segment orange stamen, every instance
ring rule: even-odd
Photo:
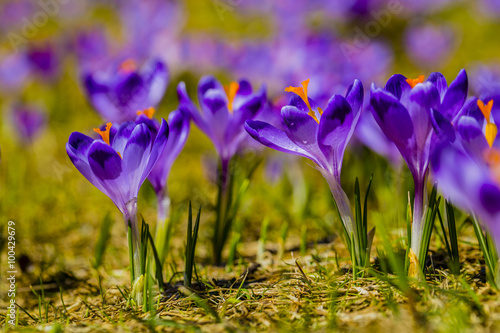
[[[422,83],[424,82],[425,76],[423,75],[421,75],[414,79],[406,79],[406,82],[412,87],[410,88],[414,88],[417,84]]]
[[[137,65],[134,59],[127,59],[121,63],[119,67],[119,71],[125,73],[129,73],[133,72],[137,70]]]
[[[112,122],[111,124],[110,122],[106,124],[106,128],[103,132],[102,130],[98,128],[94,128],[93,130],[100,135],[104,142],[110,145],[110,140],[109,136],[110,134],[110,130],[112,126]]]
[[[483,101],[479,100],[477,100],[477,104],[482,113],[486,120],[485,135],[485,137],[491,149],[491,147],[492,147],[498,132],[497,126],[492,122],[491,121],[491,112],[493,105],[493,100],[491,100],[485,105]]]
[[[477,100],[477,104],[483,115],[488,122],[489,122],[492,108],[493,104],[493,100],[491,100],[485,105],[483,101],[479,100]]]
[[[148,118],[152,119],[152,118],[156,111],[154,107],[150,107],[150,108],[140,111],[138,111],[136,112],[138,116],[142,115],[146,115]]]
[[[224,87],[224,89],[228,98],[228,108],[231,113],[233,112],[233,103],[235,96],[237,93],[239,89],[239,85],[238,83],[233,81],[229,85]]]
[[[285,92],[292,92],[298,95],[304,101],[307,106],[309,110],[308,115],[312,117],[318,124],[320,122],[319,121],[309,102],[309,100],[307,96],[307,89],[310,79],[309,79],[302,81],[302,87],[296,87],[290,86],[285,89]],[[323,112],[320,107],[319,109],[318,107],[318,111],[320,115],[321,116]]]

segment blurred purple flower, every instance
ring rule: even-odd
[[[480,6],[481,10],[484,14],[485,15],[491,17],[499,17],[500,15],[500,0],[481,0],[480,2]]]
[[[24,19],[31,18],[35,10],[35,2],[28,0],[8,0],[3,2],[0,6],[0,29],[4,30],[5,33],[12,32],[17,29],[20,29],[25,22]]]
[[[230,160],[238,151],[242,142],[247,135],[243,128],[246,120],[253,119],[262,111],[267,101],[265,85],[254,93],[249,82],[245,80],[241,80],[237,83],[233,82],[225,89],[213,76],[204,76],[200,81],[198,87],[198,100],[201,111],[197,108],[188,95],[186,89],[184,82],[179,83],[177,90],[180,104],[178,109],[187,111],[191,116],[196,125],[211,139],[221,159],[223,168],[227,167]]]
[[[302,82],[303,88],[289,87],[286,91],[293,92],[298,95],[292,97],[290,104],[282,108],[281,113],[283,124],[283,131],[265,122],[250,120],[246,122],[245,128],[252,137],[264,145],[276,150],[308,158],[314,162],[328,183],[342,218],[342,222],[350,234],[354,231],[354,221],[349,201],[340,184],[340,176],[345,149],[355,129],[361,113],[363,101],[363,88],[361,82],[357,80],[348,88],[345,97],[338,95],[333,95],[329,101],[324,111],[315,104],[314,100],[308,98],[307,91],[309,79]]]
[[[134,60],[128,59],[118,65],[116,64],[106,72],[100,71],[87,73],[83,75],[84,88],[90,101],[93,106],[101,115],[106,121],[119,122],[134,120],[138,111],[157,106],[161,100],[166,90],[169,75],[165,64],[158,60],[151,60],[143,64],[142,68],[138,68]]]
[[[24,53],[12,53],[0,60],[0,86],[2,87],[2,91],[11,92],[21,89],[27,80],[31,72],[31,68],[29,63]]]
[[[412,61],[419,66],[426,67],[438,67],[446,62],[452,54],[454,48],[456,43],[456,34],[454,30],[451,26],[443,25],[424,24],[422,25],[411,26],[406,30],[405,39],[406,52]]]
[[[26,144],[31,144],[41,132],[46,124],[46,118],[44,112],[36,108],[28,106],[22,105],[18,105],[13,108],[12,120],[21,141]]]
[[[104,66],[110,62],[110,57],[109,55],[111,51],[108,39],[104,31],[104,27],[101,27],[80,31],[74,39],[72,44],[72,48],[78,60],[78,64],[80,68],[80,72],[83,73],[90,71],[96,71],[100,69],[105,69]]]
[[[471,85],[473,91],[478,98],[484,101],[488,101],[493,100],[494,102],[491,113],[495,122],[500,124],[500,67],[493,64],[488,65],[484,64],[474,66],[471,77]]]
[[[144,0],[140,1],[120,1],[120,12],[124,33],[129,41],[125,47],[129,55],[138,59],[145,59],[149,57],[160,57],[158,52],[163,51],[157,49],[155,45],[162,42],[163,39],[169,39],[179,34],[184,25],[184,14],[182,2],[173,0]]]
[[[34,73],[43,78],[47,80],[54,79],[59,72],[60,68],[60,57],[58,53],[57,49],[52,43],[48,42],[47,43],[31,46],[27,50],[26,56],[29,62]]]
[[[431,152],[438,137],[433,135],[433,124],[441,135],[453,136],[454,134],[451,124],[457,117],[466,99],[468,90],[468,82],[465,70],[461,70],[456,79],[448,86],[444,77],[441,73],[433,72],[424,83],[424,75],[416,79],[409,79],[399,74],[393,75],[388,81],[384,89],[375,87],[372,83],[370,101],[375,120],[389,139],[394,142],[408,166],[413,177],[415,188],[411,247],[415,254],[419,254],[423,227],[423,221],[427,207],[426,183]]]
[[[10,91],[16,91],[21,89],[31,77],[37,77],[44,81],[49,81],[54,79],[58,74],[60,70],[60,56],[56,47],[50,42],[40,44],[32,45],[25,50],[6,55],[3,59],[0,59],[0,84],[3,90]]]
[[[352,45],[329,32],[325,31],[313,33],[305,30],[295,35],[293,39],[278,36],[268,41],[245,41],[235,46],[226,53],[220,53],[229,57],[226,61],[228,69],[237,75],[249,78],[253,82],[258,82],[266,78],[266,83],[269,87],[271,96],[280,95],[282,87],[298,81],[304,77],[310,77],[309,96],[320,104],[326,104],[330,96],[330,91],[340,90],[358,78],[362,81],[379,81],[380,77],[385,77],[394,57],[391,50],[386,43],[374,41],[361,48],[357,48],[350,54],[345,53],[343,46]]]

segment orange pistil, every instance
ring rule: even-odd
[[[302,82],[302,87],[296,87],[290,86],[285,89],[285,92],[292,92],[298,95],[304,101],[307,106],[309,110],[308,115],[312,117],[318,124],[320,122],[319,121],[309,102],[309,100],[307,94],[307,88],[310,80],[308,79],[303,81]],[[320,116],[322,115],[323,111],[319,107],[318,109]]]
[[[419,78],[411,79],[406,79],[406,82],[412,87],[410,88],[414,88],[417,84],[422,83],[424,82],[425,76],[423,75],[421,75],[417,77]]]
[[[102,130],[98,128],[94,128],[93,130],[100,135],[104,142],[110,145],[110,140],[109,136],[110,134],[110,130],[112,126],[112,122],[111,124],[110,122],[106,124],[106,128],[103,132]]]
[[[137,65],[134,59],[127,59],[121,63],[119,67],[119,71],[125,73],[129,73],[133,72],[137,70]]]
[[[485,105],[483,101],[479,100],[477,100],[477,104],[482,113],[486,120],[485,135],[485,137],[490,147],[492,147],[498,132],[497,126],[491,121],[492,117],[491,116],[491,112],[493,104],[493,100],[491,100]]]
[[[224,87],[224,89],[228,98],[228,108],[231,113],[233,112],[233,103],[235,96],[237,93],[239,89],[239,85],[238,83],[233,81],[229,85]]]
[[[142,115],[146,115],[148,118],[152,119],[152,118],[156,111],[154,107],[150,107],[150,108],[140,111],[138,111],[136,112],[138,116]]]

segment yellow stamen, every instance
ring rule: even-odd
[[[422,83],[424,82],[425,76],[423,75],[421,75],[417,77],[419,78],[411,79],[406,79],[406,82],[412,87],[410,88],[414,88],[417,84]]]
[[[483,101],[479,100],[477,100],[477,104],[482,113],[486,120],[485,135],[485,137],[491,149],[498,132],[497,126],[492,122],[491,121],[491,112],[493,105],[493,100],[491,100],[485,105]]]
[[[231,113],[233,112],[233,103],[235,96],[237,93],[239,89],[239,85],[238,83],[233,81],[229,85],[224,87],[224,89],[228,98],[228,108]]]
[[[479,100],[477,100],[477,104],[483,115],[487,121],[488,122],[490,122],[490,117],[493,104],[493,99],[492,99],[485,105],[483,101]]]
[[[98,128],[94,128],[93,130],[100,135],[104,142],[110,145],[110,140],[109,136],[110,134],[110,130],[112,126],[112,122],[111,124],[110,122],[106,124],[106,128],[103,132],[102,130]]]
[[[150,107],[150,108],[140,111],[138,111],[136,112],[138,116],[142,115],[146,115],[148,118],[152,119],[152,118],[156,111],[154,107]]]
[[[307,106],[309,110],[308,115],[312,117],[318,124],[320,122],[319,121],[309,102],[309,100],[307,96],[307,88],[310,80],[308,79],[303,81],[302,82],[302,87],[296,87],[290,86],[285,89],[285,92],[292,92],[298,95],[304,101]],[[319,107],[318,111],[320,115],[321,116],[323,112]]]
[[[133,72],[137,70],[137,65],[134,59],[127,59],[121,63],[119,67],[119,71],[125,73],[129,73]]]

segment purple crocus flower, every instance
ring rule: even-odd
[[[118,127],[113,127],[111,123],[107,123],[105,129],[93,129],[101,136],[97,140],[78,132],[73,132],[70,136],[66,148],[67,153],[74,165],[83,175],[89,181],[113,201],[123,215],[126,227],[130,224],[132,232],[135,272],[140,272],[139,257],[140,241],[136,217],[137,211],[137,197],[140,187],[148,176],[158,160],[167,144],[168,124],[162,119],[159,129],[152,128],[143,123],[125,122]]]
[[[283,123],[283,129],[279,129],[265,122],[250,120],[246,122],[245,128],[252,137],[264,145],[276,150],[308,158],[314,162],[328,183],[342,218],[343,223],[348,232],[356,234],[354,221],[349,201],[340,184],[340,176],[344,152],[359,120],[363,102],[363,88],[361,82],[357,80],[348,88],[345,97],[340,95],[332,95],[324,111],[316,105],[314,101],[307,96],[308,80],[302,82],[302,87],[290,87],[285,90],[297,94],[291,98],[290,105],[285,106],[280,110]]]
[[[28,106],[22,106],[18,105],[13,108],[12,118],[16,131],[19,135],[20,140],[25,144],[31,144],[34,140],[40,133],[44,127],[46,123],[46,119],[44,113],[40,110],[36,108]]]
[[[113,69],[106,72],[102,72],[88,73],[83,75],[84,86],[89,99],[93,106],[101,115],[106,121],[116,122],[131,121],[135,119],[137,115],[137,111],[144,110],[150,107],[156,107],[161,100],[165,92],[168,81],[168,72],[164,63],[158,60],[153,60],[147,61],[140,69],[134,60],[129,59],[122,62],[118,65],[115,64]]]
[[[491,234],[493,239],[497,245],[497,251],[500,256],[500,213],[500,151],[494,148],[482,151],[483,160],[472,157],[456,147],[448,144],[439,146],[433,154],[432,161],[432,167],[433,175],[436,180],[441,191],[447,197],[456,205],[464,209],[477,215],[480,220]],[[487,147],[486,139],[483,135],[483,144]],[[467,131],[471,134],[476,131]]]
[[[189,132],[190,116],[181,110],[175,110],[169,114],[168,120],[169,130],[168,140],[165,148],[158,159],[158,161],[149,174],[148,179],[155,191],[158,201],[158,222],[165,221],[168,216],[168,212],[170,204],[167,185],[168,176],[173,163],[186,143]],[[154,131],[158,131],[160,125],[157,120],[151,118],[155,109],[151,108],[145,111],[141,111],[135,123],[144,123]]]
[[[200,81],[198,87],[198,101],[200,105],[201,113],[188,96],[184,82],[179,83],[177,90],[180,102],[179,109],[186,110],[191,116],[196,125],[211,139],[221,159],[223,169],[227,168],[228,164],[231,159],[237,152],[242,142],[247,135],[243,129],[245,121],[255,118],[263,109],[267,101],[265,85],[254,93],[249,82],[241,79],[238,83],[233,81],[226,89],[212,76],[204,76]]]
[[[188,113],[196,124],[212,141],[218,153],[220,162],[218,171],[217,182],[219,192],[216,206],[217,210],[212,243],[213,247],[213,259],[216,264],[221,262],[222,251],[230,230],[233,219],[230,211],[237,206],[232,206],[232,176],[229,172],[229,166],[230,162],[237,152],[241,150],[243,142],[248,135],[243,129],[245,121],[255,118],[262,110],[267,103],[266,90],[264,85],[255,93],[249,82],[243,79],[238,82],[231,82],[225,89],[213,76],[205,76],[200,81],[198,87],[198,100],[201,111],[195,105],[187,94],[184,82],[179,83],[177,90],[180,103],[178,108]]]
[[[407,164],[414,179],[415,190],[411,247],[415,254],[419,254],[423,228],[423,221],[427,209],[426,196],[426,183],[431,152],[437,140],[437,136],[433,136],[433,124],[440,124],[444,122],[452,123],[458,115],[467,97],[468,82],[465,70],[461,70],[457,77],[448,87],[444,77],[441,73],[433,72],[425,83],[423,75],[416,79],[409,79],[399,74],[393,75],[388,81],[384,89],[375,87],[372,83],[370,102],[375,120],[389,139],[394,142]]]

